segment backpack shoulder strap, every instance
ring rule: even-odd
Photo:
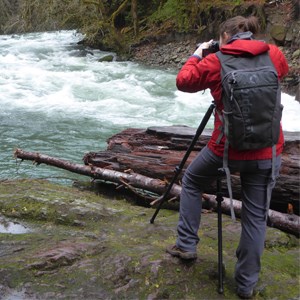
[[[230,170],[228,166],[228,155],[229,143],[227,139],[225,141],[223,156],[223,168],[226,178],[227,187],[230,200],[230,205],[231,217],[234,222],[236,219],[233,204],[233,198],[231,184],[231,177]],[[221,76],[222,80],[227,72],[226,68],[223,66],[226,66],[226,63],[234,58],[232,55],[227,55],[223,54],[220,50],[216,54],[220,61],[221,65]],[[222,114],[218,111],[219,117],[220,119],[223,124],[222,128],[222,132],[220,134],[218,138],[219,143],[224,134],[224,130],[229,130],[223,127],[227,125],[224,122]]]

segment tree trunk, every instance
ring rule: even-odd
[[[113,13],[111,16],[111,23],[114,27],[116,17],[125,10],[127,5],[129,1],[130,0],[124,0],[119,6],[117,10],[114,12]]]
[[[123,185],[131,189],[143,189],[160,195],[164,193],[167,186],[166,182],[158,179],[154,179],[143,175],[131,172],[127,173],[102,168],[89,165],[90,166],[72,163],[68,161],[33,152],[27,152],[20,149],[17,149],[14,154],[18,159],[34,161],[38,165],[42,163],[61,168],[72,172],[91,177],[95,179],[99,179]],[[280,229],[283,231],[299,236],[300,228],[300,220],[299,216],[290,214],[283,214],[275,211],[269,210],[269,220],[268,224],[273,227]],[[207,194],[203,195],[204,204],[215,210],[216,206],[215,196]],[[181,190],[181,186],[174,184],[170,192],[169,196],[179,198]],[[230,199],[224,198],[222,205],[222,211],[229,214],[230,208]],[[233,204],[236,216],[240,216],[241,208],[241,202],[233,199]]]
[[[137,0],[132,0],[131,3],[131,9],[133,21],[134,34],[135,38],[139,33],[138,15],[137,12]]]
[[[85,163],[120,171],[130,169],[137,173],[151,177],[169,181],[173,178],[175,169],[180,163],[196,131],[195,129],[183,126],[171,126],[169,127],[151,127],[147,129],[139,129],[129,128],[109,138],[107,150],[96,152],[91,152],[85,155],[84,160]],[[284,150],[282,154],[282,165],[279,178],[273,191],[272,196],[271,208],[278,211],[285,212],[292,210],[299,215],[299,198],[300,152],[299,133],[293,133],[285,132],[285,143]],[[203,147],[208,143],[212,132],[206,129],[196,144],[185,166],[186,167]],[[236,200],[241,198],[241,192],[240,179],[238,174],[232,174],[232,182],[233,196]],[[205,192],[215,194],[215,185],[208,186]],[[228,195],[227,188],[225,184],[222,191],[224,195]],[[178,183],[180,183],[184,169],[178,177]]]

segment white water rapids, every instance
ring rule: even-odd
[[[177,91],[175,85],[176,71],[156,68],[150,68],[131,62],[98,62],[99,58],[108,53],[85,48],[77,45],[82,36],[73,31],[61,31],[16,35],[0,35],[0,125],[1,134],[0,153],[1,157],[0,172],[0,179],[29,177],[33,178],[48,177],[61,177],[74,178],[69,172],[46,166],[34,167],[30,162],[16,163],[12,153],[16,147],[28,151],[34,151],[68,160],[73,162],[82,163],[82,158],[86,152],[102,150],[106,149],[106,138],[129,127],[146,128],[150,126],[158,126],[179,124],[197,127],[212,101],[209,91],[190,94]],[[282,123],[285,131],[300,131],[299,122],[300,104],[287,94],[282,94],[284,109]],[[211,119],[207,127],[213,127]]]

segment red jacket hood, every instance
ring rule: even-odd
[[[232,42],[231,43],[221,47],[221,52],[225,54],[235,55],[244,56],[242,55],[249,56],[253,56],[261,54],[265,52],[269,51],[269,45],[266,43],[262,41],[256,40],[241,40],[239,39]]]

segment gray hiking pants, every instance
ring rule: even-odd
[[[241,218],[242,230],[239,245],[236,252],[237,260],[235,276],[239,292],[247,293],[251,291],[257,283],[260,270],[260,260],[264,247],[266,228],[267,192],[267,186],[270,181],[271,169],[271,159],[265,160],[229,161],[228,164],[231,172],[239,171],[241,180],[242,208]],[[198,232],[200,224],[202,205],[202,193],[207,185],[216,179],[218,168],[221,168],[224,160],[213,153],[205,146],[189,166],[185,172],[182,182],[182,190],[180,200],[180,212],[178,226],[177,230],[178,234],[176,245],[183,250],[195,252],[199,241]],[[281,158],[279,155],[276,159],[275,176],[278,176],[281,163]],[[272,182],[272,189],[276,183]]]

